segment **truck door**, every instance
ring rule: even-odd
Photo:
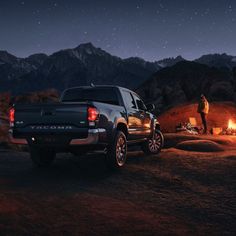
[[[128,130],[129,140],[133,140],[138,139],[142,136],[142,118],[140,117],[140,113],[138,109],[134,99],[131,92],[127,90],[122,90],[122,95],[125,107],[126,107],[128,123]]]
[[[150,133],[151,135],[151,128],[152,130],[151,124],[152,120],[151,119],[151,115],[148,111],[147,113],[147,109],[144,103],[140,97],[137,94],[133,93],[132,93],[132,95],[135,101],[137,107],[141,122],[140,136],[144,138],[145,137],[147,137]]]

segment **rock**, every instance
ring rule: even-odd
[[[220,145],[213,141],[207,140],[191,140],[189,141],[184,141],[177,144],[176,147],[178,149],[189,151],[202,152],[217,152],[224,151],[224,150]]]

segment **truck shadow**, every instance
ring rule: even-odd
[[[121,179],[128,175],[129,171],[129,165],[138,164],[142,161],[144,161],[142,153],[138,152],[139,153],[129,153],[128,158],[127,165],[124,169],[117,171],[110,170],[106,164],[105,157],[104,155],[89,155],[78,157],[68,154],[60,154],[52,166],[45,168],[38,168],[32,167],[31,161],[26,153],[23,159],[19,159],[15,161],[13,170],[8,167],[10,171],[5,170],[4,173],[0,174],[0,180],[3,176],[9,180],[7,185],[1,187],[9,189],[29,191],[39,192],[43,191],[50,192],[68,192],[75,191],[75,192],[90,188],[97,185],[97,184],[108,183],[116,179]],[[8,162],[7,166],[9,166]]]

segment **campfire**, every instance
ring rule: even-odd
[[[226,134],[231,135],[236,135],[236,123],[234,122],[230,119],[229,118],[228,124],[227,131],[226,129]]]
[[[230,119],[229,118],[228,125],[228,129],[235,129],[236,131],[236,123],[235,123]]]

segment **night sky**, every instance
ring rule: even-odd
[[[222,0],[147,0],[143,1],[129,0],[121,1],[105,0],[62,0],[48,1],[42,0],[38,1],[32,0],[0,0],[0,49],[5,50],[19,57],[25,57],[37,52],[43,52],[49,54],[61,49],[77,47],[80,43],[91,42],[96,46],[100,47],[114,55],[124,58],[132,56],[137,56],[151,61],[174,56],[181,55],[188,59],[196,58],[204,54],[213,53],[221,53],[225,52],[232,55],[236,55],[236,0]]]

